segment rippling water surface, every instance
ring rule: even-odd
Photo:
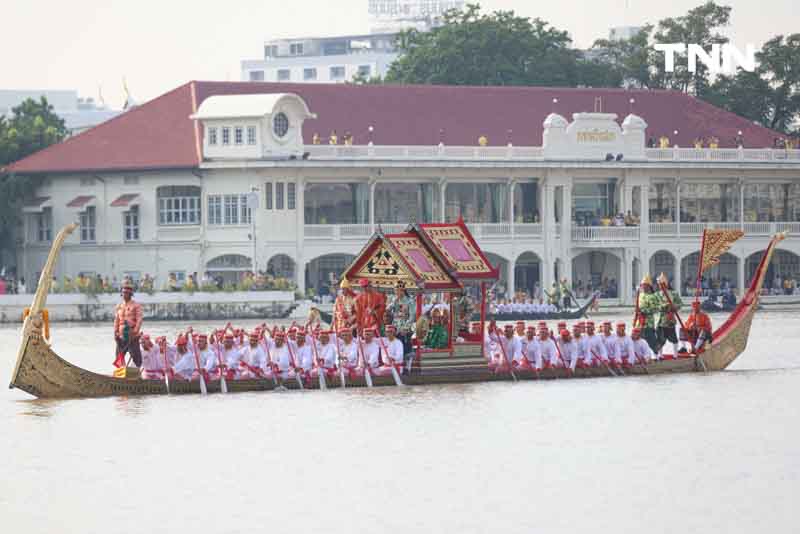
[[[760,312],[755,320],[748,349],[728,372],[709,374],[359,390],[57,401],[36,401],[17,389],[0,393],[0,524],[3,532],[42,533],[370,532],[484,533],[489,532],[664,532],[778,533],[798,531],[795,499],[800,486],[800,314],[796,312]],[[107,371],[112,357],[111,326],[54,326],[54,348],[62,357],[92,370]],[[8,384],[18,343],[18,329],[0,328],[0,384]],[[149,324],[152,333],[174,333],[179,324]]]

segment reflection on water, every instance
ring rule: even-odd
[[[576,380],[272,393],[48,401],[31,400],[21,391],[6,391],[0,400],[0,453],[5,458],[0,497],[0,522],[6,531],[31,533],[224,532],[432,532],[620,532],[791,532],[794,527],[795,494],[800,480],[799,418],[800,407],[799,314],[766,312],[757,315],[748,351],[725,373]],[[92,370],[107,371],[114,356],[108,325],[58,327],[53,329],[58,352],[67,359]],[[7,383],[16,348],[17,331],[0,328],[0,379]],[[173,335],[182,325],[164,323],[147,326],[153,333]]]

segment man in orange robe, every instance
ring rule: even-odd
[[[373,288],[366,279],[362,279],[358,282],[362,289],[362,293],[356,297],[356,313],[359,332],[363,332],[364,329],[371,329],[376,328],[380,330],[382,325],[386,308],[386,296]]]
[[[699,301],[692,302],[692,312],[689,316],[685,324],[687,332],[695,353],[699,353],[703,351],[706,343],[712,343],[712,326],[710,317],[701,310]]]

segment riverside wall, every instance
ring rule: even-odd
[[[234,319],[272,319],[286,317],[295,306],[295,294],[290,291],[259,291],[255,292],[221,292],[209,293],[161,292],[150,295],[137,293],[133,299],[142,304],[145,320],[211,320]],[[51,322],[102,322],[113,321],[115,306],[122,300],[118,294],[87,295],[83,294],[50,294],[46,304]],[[21,323],[24,309],[31,306],[33,295],[0,295],[0,323]]]

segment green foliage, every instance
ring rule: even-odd
[[[386,77],[387,83],[469,85],[516,85],[575,86],[579,79],[578,52],[570,48],[571,40],[566,32],[552,27],[543,20],[516,16],[513,11],[499,11],[483,15],[479,4],[468,4],[464,10],[450,10],[443,15],[443,25],[427,33],[411,29],[398,35],[397,46],[404,54],[391,65]]]
[[[597,58],[596,63],[610,70],[621,80],[620,85],[641,88],[663,88],[663,81],[651,66],[657,61],[654,48],[650,45],[650,37],[654,29],[653,25],[645,25],[639,33],[629,39],[607,40],[596,40],[592,47],[592,52]]]
[[[64,121],[55,114],[51,106],[43,96],[39,101],[29,99],[13,109],[10,117],[0,116],[0,168],[64,139],[67,133]],[[20,223],[20,212],[23,199],[31,195],[39,184],[39,179],[0,172],[0,248],[14,248],[12,229]]]
[[[800,116],[800,33],[787,36],[779,35],[766,42],[756,57],[759,65],[755,73],[749,73],[741,70],[734,76],[720,76],[704,97],[709,102],[780,132],[789,133]]]

